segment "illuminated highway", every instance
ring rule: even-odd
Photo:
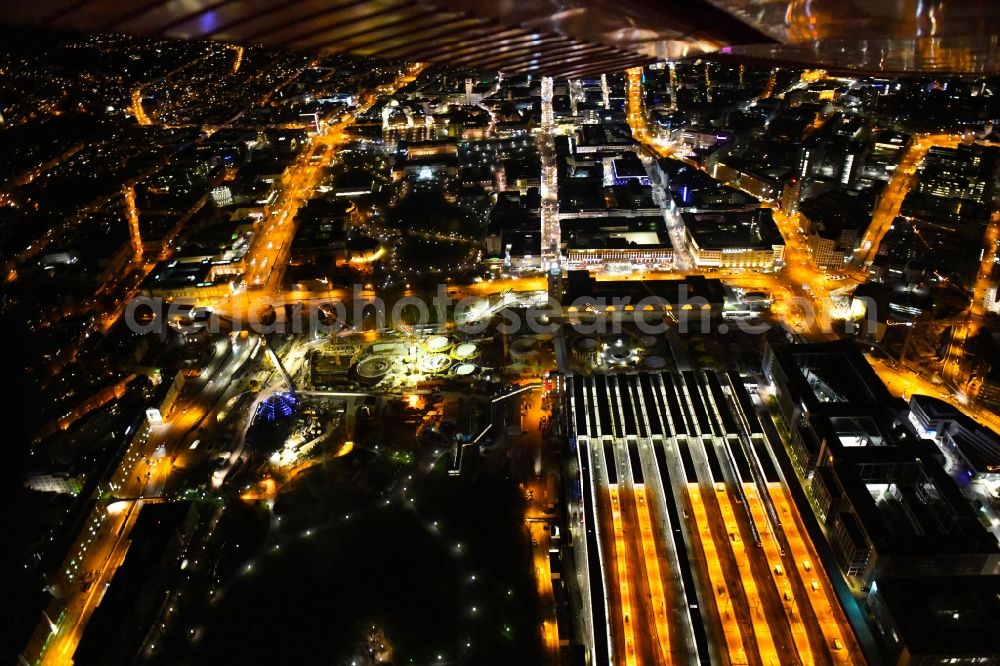
[[[141,263],[143,259],[143,247],[139,224],[139,215],[136,204],[135,197],[135,190],[134,186],[124,188],[124,196],[125,214],[129,228],[130,238],[133,254],[133,262],[137,264]]]
[[[124,559],[130,542],[127,537],[139,514],[142,504],[140,500],[120,502],[107,508],[108,513],[115,513],[103,528],[108,533],[110,542],[100,549],[88,554],[85,564],[95,563],[89,586],[80,590],[65,612],[56,619],[56,630],[47,646],[41,664],[69,664],[86,625],[101,599],[115,572]]]
[[[779,209],[772,207],[772,216],[785,241],[784,259],[785,265],[779,275],[785,282],[796,298],[788,302],[788,312],[796,331],[810,334],[814,338],[822,339],[832,337],[832,324],[830,314],[832,303],[827,283],[827,274],[817,267],[812,259],[807,245],[805,236],[799,233],[800,220],[798,214],[792,218]]]
[[[547,659],[550,664],[558,664],[559,648],[559,631],[555,612],[554,593],[552,583],[552,573],[549,558],[549,531],[547,525],[541,522],[532,522],[528,524],[533,546],[533,562],[538,594],[542,609],[541,635]]]
[[[281,282],[296,227],[295,220],[297,211],[314,193],[324,168],[330,164],[338,147],[346,140],[345,129],[354,122],[356,115],[364,112],[377,98],[368,94],[368,102],[354,115],[341,122],[320,126],[320,130],[288,170],[273,208],[261,222],[245,261],[248,268],[234,296],[222,299],[214,298],[199,299],[199,304],[212,306],[228,314],[247,313],[256,301],[271,302],[279,295]],[[408,66],[406,73],[385,88],[387,94],[413,81],[426,66],[420,64]],[[345,292],[334,290],[329,293],[333,298],[342,298]],[[322,298],[324,294],[309,293],[311,297]]]
[[[969,306],[958,318],[947,341],[940,366],[940,374],[950,385],[949,391],[931,381],[939,369],[930,363],[920,366],[925,375],[923,382],[917,382],[904,371],[897,372],[884,363],[874,366],[886,383],[895,382],[901,394],[912,395],[916,386],[923,386],[915,392],[937,396],[968,412],[967,405],[979,389],[970,385],[970,378],[960,365],[966,342],[979,331],[985,311],[985,303],[997,254],[997,243],[1000,238],[1000,211],[994,210],[991,215],[983,240],[982,255],[973,286]],[[876,254],[882,239],[899,213],[903,199],[915,183],[917,170],[929,150],[934,147],[956,148],[964,138],[957,134],[922,134],[916,136],[901,160],[880,201],[854,262],[858,267],[870,264]],[[974,414],[974,418],[996,431],[1000,421],[991,414]]]
[[[924,373],[920,373],[908,368],[900,367],[897,363],[868,355],[866,358],[881,380],[893,395],[908,399],[915,394],[927,395],[946,401],[982,425],[991,429],[995,432],[1000,432],[1000,416],[989,410],[971,406],[968,400],[960,400],[950,386],[927,378]]]
[[[144,86],[139,86],[132,90],[131,99],[131,110],[139,125],[147,126],[152,124],[152,120],[147,114],[144,108],[142,95]]]
[[[86,415],[123,396],[129,384],[136,379],[136,375],[131,373],[111,386],[107,386],[66,412],[63,416],[41,428],[35,438],[38,442],[53,434],[58,430],[67,430],[75,423]]]
[[[627,70],[628,81],[627,92],[627,121],[632,130],[633,138],[646,145],[656,154],[662,157],[672,156],[676,147],[673,143],[660,139],[655,132],[650,131],[643,106],[642,81],[643,68],[639,67]]]
[[[154,119],[146,113],[143,103],[143,91],[150,85],[161,82],[170,78],[189,68],[197,65],[216,54],[212,48],[206,54],[182,64],[156,79],[140,84],[131,91],[131,111],[139,125],[147,126],[154,124]],[[242,63],[244,52],[244,47],[235,45],[228,45],[225,47],[234,51],[234,60],[231,74],[237,73]]]

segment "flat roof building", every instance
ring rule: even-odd
[[[687,244],[698,267],[748,268],[772,268],[783,261],[784,241],[774,222],[770,209],[762,209],[747,211],[722,211],[690,212],[682,214]]]
[[[636,180],[642,185],[650,185],[649,177],[642,162],[634,152],[628,151],[623,151],[621,155],[612,159],[612,176],[613,182],[617,185],[625,185],[631,180]]]
[[[910,400],[910,419],[923,436],[934,439],[952,455],[960,467],[959,472],[966,482],[978,480],[1000,482],[1000,435],[981,425],[948,403],[933,397],[922,395],[913,395]]]
[[[760,202],[750,195],[737,189],[725,185],[706,173],[682,161],[670,158],[657,159],[655,172],[660,185],[669,191],[671,209],[688,212],[719,210],[738,210],[757,208]]]
[[[561,301],[564,315],[585,319],[591,319],[633,313],[641,313],[652,321],[662,321],[664,312],[669,312],[672,316],[686,325],[709,326],[710,321],[721,314],[725,298],[725,288],[719,280],[693,275],[677,280],[657,280],[642,282],[627,280],[597,280],[588,270],[569,270],[566,277]]]
[[[456,140],[442,140],[440,141],[426,141],[409,143],[401,142],[398,148],[397,160],[393,170],[393,175],[397,180],[408,176],[424,180],[448,178],[453,178],[458,175],[459,163],[458,146]]]
[[[911,423],[907,403],[891,396],[852,341],[798,345],[768,344],[763,372],[772,384],[778,410],[790,434],[788,449],[790,461],[804,479],[803,490],[813,499],[816,516],[824,528],[842,572],[865,588],[882,575],[939,575],[992,573],[1000,560],[1000,550],[995,539],[984,527],[952,478],[944,471],[942,454],[930,441],[921,437]]]
[[[628,125],[624,123],[605,123],[603,124],[587,124],[579,126],[576,132],[574,150],[579,153],[609,152],[625,150],[638,151],[640,146],[634,139]]]
[[[810,253],[817,266],[826,269],[839,269],[853,255],[871,220],[876,202],[875,193],[853,190],[831,189],[800,202],[798,210],[802,215]]]
[[[487,256],[491,260],[501,262],[509,268],[522,269],[530,269],[541,268],[541,230],[540,199],[534,189],[530,195],[523,195],[516,190],[502,192],[498,194],[497,202],[490,211],[486,241]]]
[[[591,218],[574,218],[561,221],[561,234],[569,269],[591,269],[612,272],[630,272],[636,266],[668,270],[673,267],[674,251],[662,217],[637,217],[610,216]]]
[[[1000,663],[1000,576],[923,576],[919,577],[891,577],[880,579],[874,584],[867,601],[867,608],[877,629],[890,649],[891,663],[901,666],[958,664],[967,665]]]
[[[660,217],[663,213],[653,199],[651,186],[642,183],[640,179],[626,179],[625,184],[605,186],[602,176],[596,175],[604,170],[600,165],[577,165],[574,176],[559,178],[558,207],[559,220],[563,220],[575,217],[616,216],[647,216]]]

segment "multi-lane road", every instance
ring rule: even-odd
[[[880,199],[868,228],[861,241],[858,249],[852,258],[852,264],[858,269],[872,264],[882,240],[899,214],[903,201],[915,182],[917,170],[929,150],[933,147],[945,147],[954,148],[961,142],[961,136],[952,134],[917,134],[904,151]]]

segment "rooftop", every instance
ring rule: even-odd
[[[927,576],[877,579],[872,591],[888,609],[903,643],[911,656],[938,656],[950,658],[996,656],[1000,651],[1000,576]]]
[[[587,248],[672,247],[662,217],[631,217],[609,216],[608,217],[565,219],[561,223],[563,241],[571,248],[578,249]]]
[[[563,299],[563,305],[568,305],[579,299],[586,298],[605,299],[609,302],[614,298],[622,299],[623,306],[630,303],[634,306],[645,299],[658,299],[676,309],[683,309],[685,305],[690,305],[697,310],[703,304],[718,308],[722,306],[725,296],[725,289],[720,281],[696,275],[677,280],[631,281],[598,281],[586,270],[568,271]]]
[[[687,231],[701,249],[736,248],[770,249],[774,246],[784,244],[783,239],[774,222],[770,209],[757,209],[750,211],[708,211],[683,213],[682,217]]]
[[[632,136],[630,128],[624,124],[586,124],[579,127],[576,134],[576,141],[577,149],[584,148],[596,148],[605,146],[626,147],[633,147],[638,145]]]

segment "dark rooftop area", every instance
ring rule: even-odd
[[[877,594],[895,618],[895,624],[908,651],[913,658],[924,656],[939,656],[945,659],[980,656],[995,656],[1000,650],[1000,576],[934,576],[936,577],[886,578],[877,581]]]

